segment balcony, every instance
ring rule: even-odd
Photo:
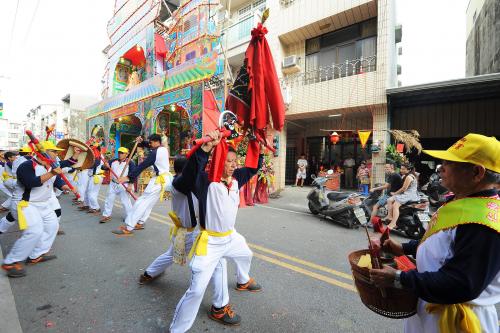
[[[242,59],[241,55],[246,51],[248,44],[251,39],[251,31],[257,24],[261,19],[261,14],[259,11],[255,11],[252,15],[222,30],[222,36],[223,46],[226,52],[226,55],[229,60],[230,64],[235,60],[234,62],[242,60]],[[241,58],[241,59],[236,60],[236,58]],[[238,65],[241,66],[241,63]]]
[[[385,102],[385,91],[384,80],[377,77],[376,62],[376,56],[370,57],[351,60],[344,63],[320,68],[316,70],[303,72],[287,76],[281,81],[285,103],[288,107],[286,115],[287,119],[298,119],[310,117],[312,112],[319,113],[315,115],[327,114],[332,110],[364,108],[368,105],[375,105]]]

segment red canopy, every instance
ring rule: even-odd
[[[123,56],[123,58],[124,58],[131,61],[132,65],[137,66],[142,66],[145,62],[145,57],[143,48],[140,46],[134,46],[126,52]]]

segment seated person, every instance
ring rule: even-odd
[[[395,172],[395,167],[394,162],[387,162],[385,165],[386,183],[378,187],[375,187],[370,190],[371,193],[376,191],[385,190],[385,192],[380,197],[377,203],[373,206],[370,220],[372,221],[375,216],[376,218],[379,208],[385,206],[389,197],[389,193],[393,193],[398,191],[402,186],[403,182],[401,176]]]
[[[419,201],[420,199],[417,189],[418,185],[417,177],[414,171],[414,167],[409,164],[403,164],[400,171],[403,176],[403,185],[400,189],[395,192],[391,192],[392,197],[389,198],[387,202],[388,215],[385,219],[391,221],[388,227],[391,229],[393,229],[399,217],[399,210],[400,206],[408,202],[413,201]]]

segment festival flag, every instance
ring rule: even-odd
[[[366,144],[371,134],[371,131],[365,130],[358,130],[358,134],[361,144],[361,145],[363,149],[366,147]]]
[[[250,129],[257,139],[249,142],[245,166],[256,168],[260,151],[259,142],[266,142],[266,131],[271,128],[271,119],[273,128],[280,132],[284,125],[285,107],[272,55],[265,36],[268,31],[260,22],[257,27],[251,31],[252,38],[246,51],[244,63],[239,71],[226,102],[226,109],[235,113],[244,130]]]

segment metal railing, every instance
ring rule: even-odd
[[[306,85],[340,78],[349,76],[362,74],[368,72],[376,71],[376,55],[369,57],[351,60],[348,60],[344,63],[331,65],[333,66],[320,67],[314,70],[302,72],[286,76],[282,79],[282,83],[289,87],[292,87],[296,85]]]
[[[255,26],[255,19],[256,13],[232,25],[227,28],[222,30],[223,35],[224,33],[224,38],[227,38],[227,48],[228,50],[250,40],[251,36],[251,31]]]

